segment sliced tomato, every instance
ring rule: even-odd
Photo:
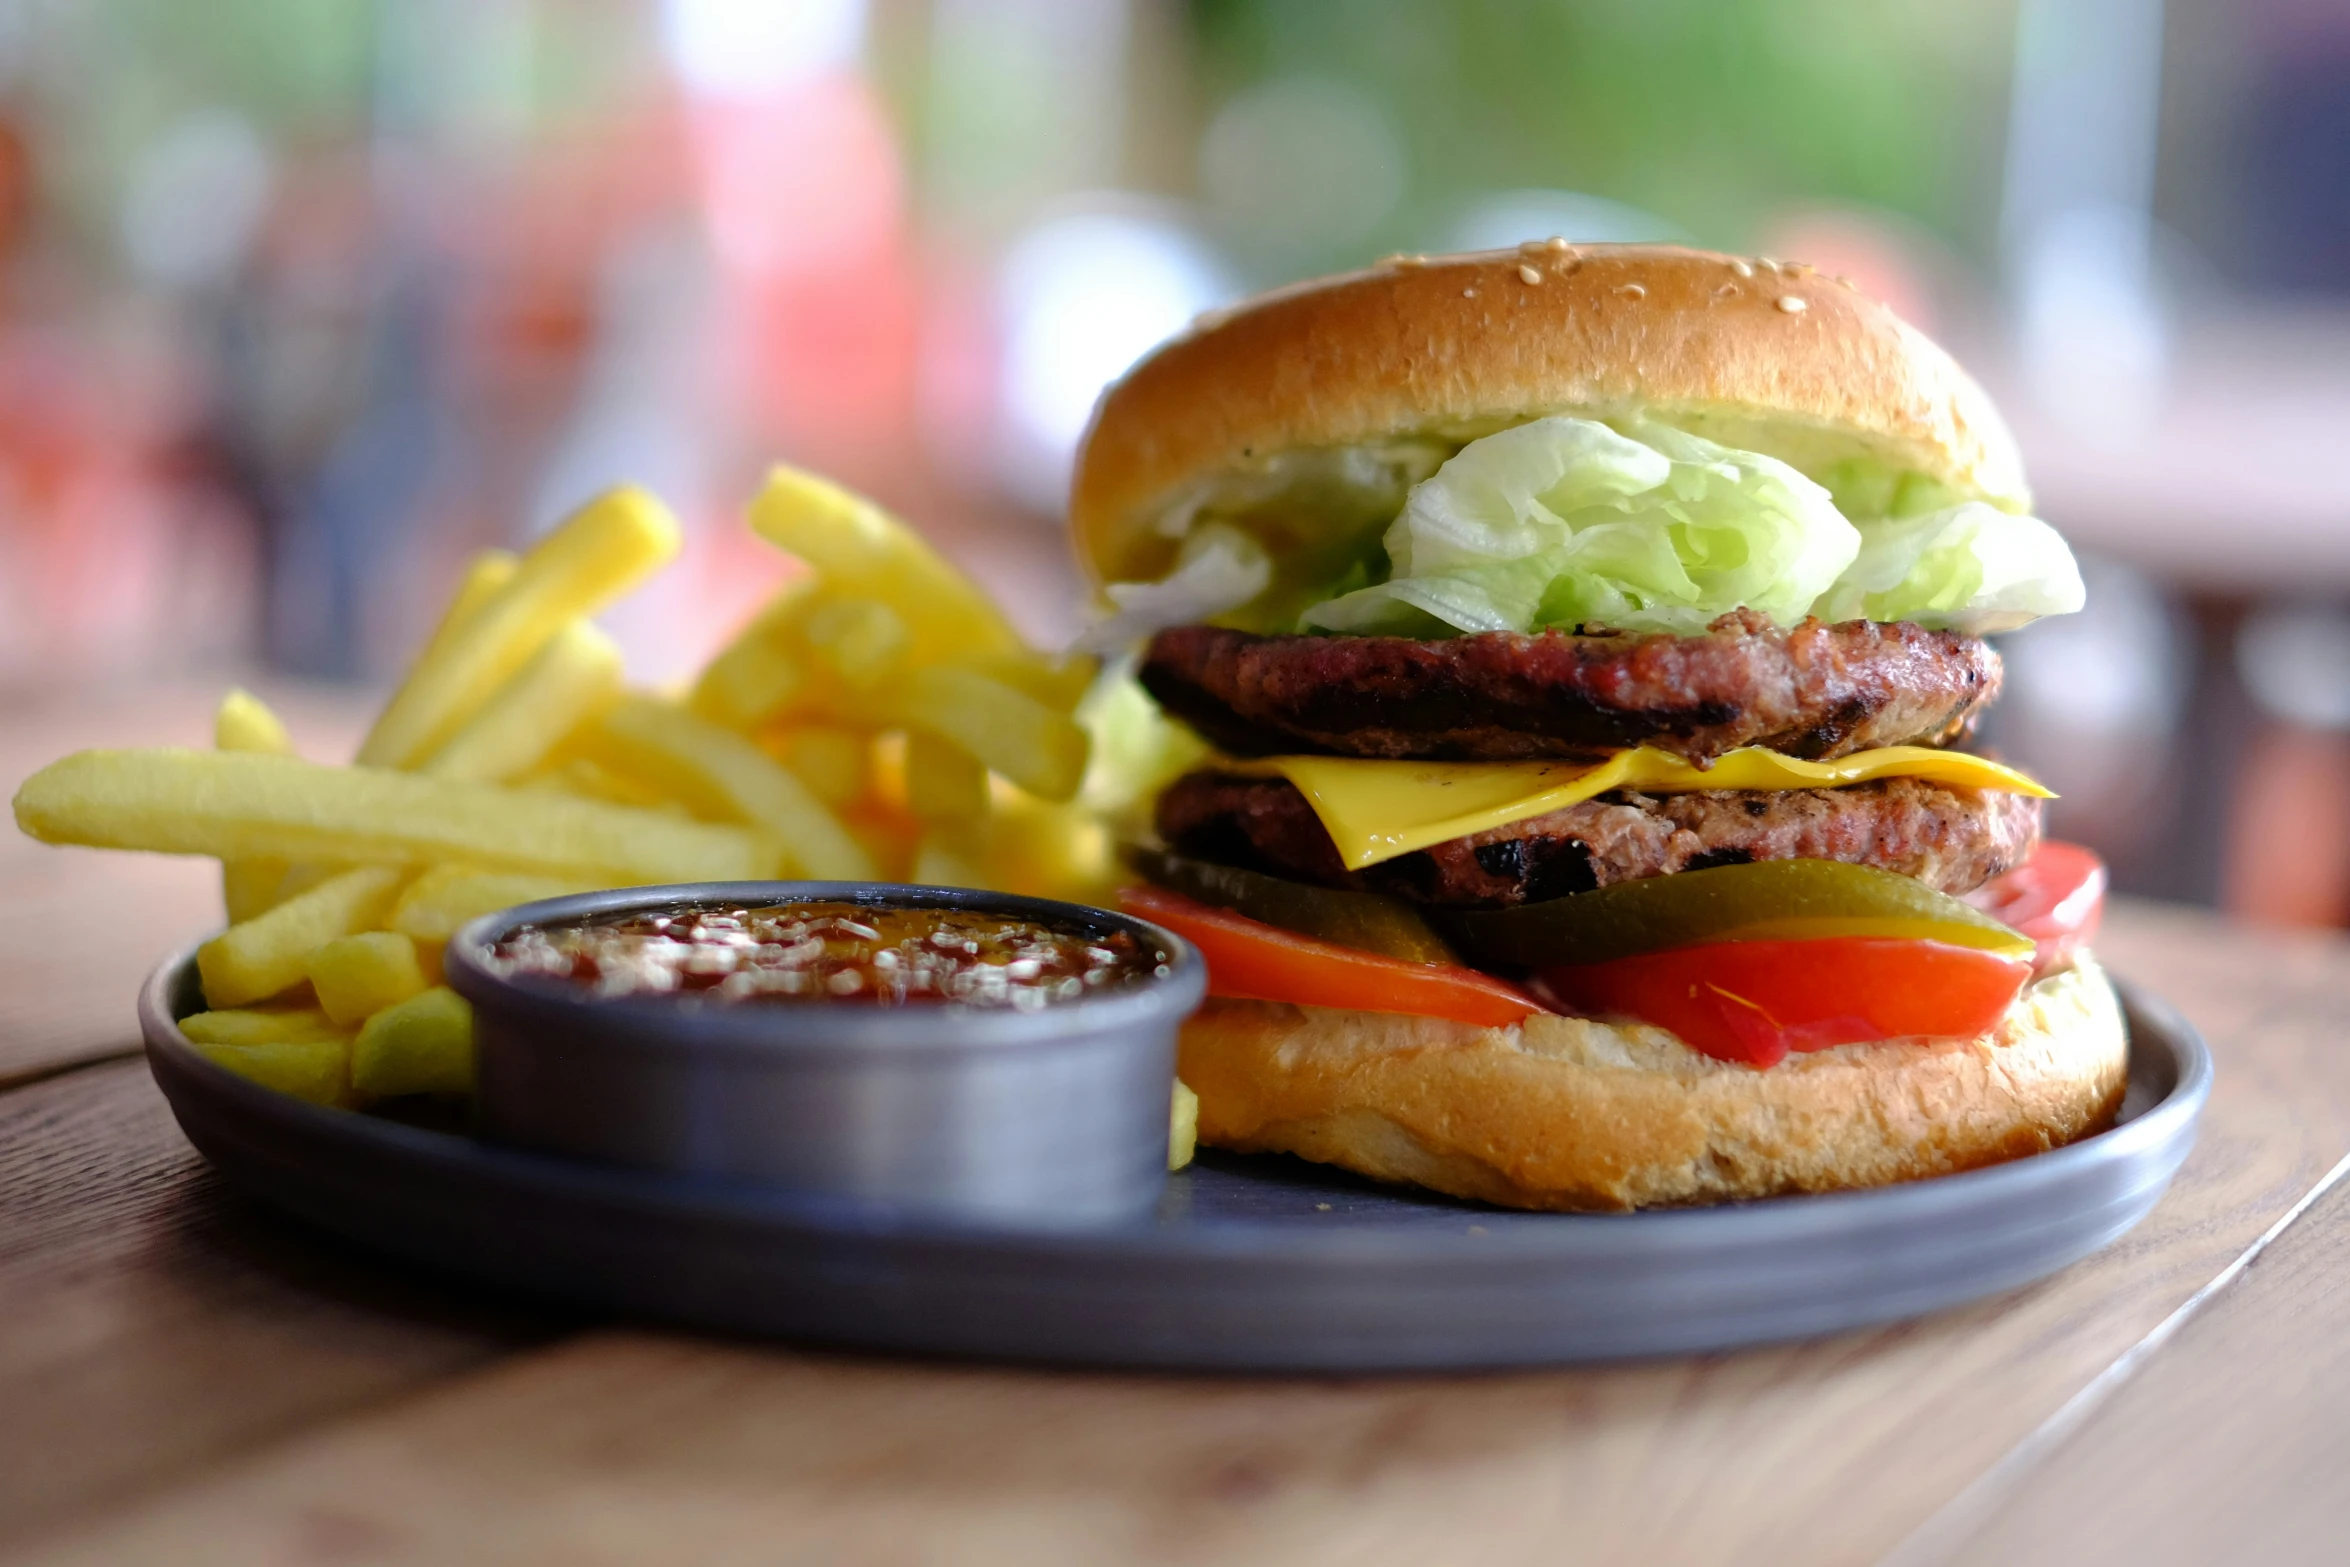
[[[1694,1048],[1718,1058],[1769,1067],[1791,1052],[1912,1036],[1977,1037],[1993,1031],[2032,975],[2025,959],[1931,941],[1865,937],[1802,940],[1721,942],[1542,972],[1539,987],[1577,1012],[1625,1014],[1670,1030]]]
[[[2036,942],[2035,972],[2044,973],[2067,962],[2096,934],[2108,885],[2106,866],[2094,852],[2077,844],[2044,840],[2024,864],[1964,896],[1963,900]]]
[[[1438,1017],[1486,1026],[1505,1026],[1547,1009],[1521,989],[1468,968],[1396,959],[1308,937],[1154,887],[1136,886],[1122,890],[1120,903],[1128,912],[1159,924],[1193,942],[1207,959],[1210,995],[1366,1011]]]

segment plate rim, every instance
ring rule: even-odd
[[[1213,1225],[1171,1227],[1156,1217],[1110,1225],[989,1225],[779,1190],[761,1190],[497,1147],[466,1136],[309,1103],[250,1082],[203,1056],[172,1017],[172,998],[192,969],[197,943],[188,943],[162,959],[141,986],[137,1008],[149,1067],[183,1129],[187,1120],[174,1077],[246,1120],[274,1123],[300,1137],[352,1144],[539,1191],[560,1189],[637,1209],[921,1247],[932,1252],[1161,1260],[1172,1253],[1207,1262],[1276,1260],[1322,1266],[1390,1261],[1400,1246],[1446,1267],[1463,1260],[1521,1262],[1594,1250],[1800,1242],[1852,1231],[1889,1207],[1914,1224],[2020,1201],[2093,1165],[2129,1158],[2193,1132],[2211,1094],[2216,1069],[2208,1045],[2172,1004],[2130,980],[2110,975],[2128,1018],[2144,1017],[2173,1064],[2169,1091],[2127,1122],[2062,1147],[1977,1169],[1859,1190],[1788,1195],[1715,1206],[1536,1215],[1463,1204],[1464,1229],[1354,1223],[1321,1228],[1294,1222],[1229,1220]],[[1506,1218],[1549,1220],[1469,1229],[1486,1212]]]

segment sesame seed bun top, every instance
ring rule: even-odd
[[[1547,414],[1656,417],[1714,439],[1780,456],[1809,472],[1855,456],[1935,479],[1960,494],[2020,511],[2029,503],[2018,451],[1987,395],[1944,351],[1881,304],[1811,268],[1667,246],[1546,243],[1469,256],[1395,259],[1366,271],[1294,286],[1209,316],[1147,357],[1104,395],[1080,453],[1070,504],[1077,553],[1098,582],[1159,575],[1175,547],[1155,526],[1185,496],[1278,453],[1433,436],[1465,439]]]

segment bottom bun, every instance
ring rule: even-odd
[[[1842,1045],[1758,1069],[1705,1056],[1658,1027],[1546,1015],[1503,1029],[1418,1017],[1214,999],[1183,1028],[1179,1073],[1199,1096],[1199,1142],[1238,1151],[1283,1151],[1384,1179],[1521,1209],[1614,1210],[1876,1186],[1974,1168],[2047,1150],[2110,1126],[2125,1090],[2127,1041],[2118,1002],[2101,969],[2085,956],[2075,970],[2044,979],[2025,992],[1992,1037]]]

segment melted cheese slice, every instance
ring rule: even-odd
[[[1444,841],[1528,820],[1621,788],[1668,794],[1709,790],[1777,790],[1829,788],[1887,778],[1914,777],[1951,785],[2052,797],[2051,792],[2020,772],[1977,756],[1932,748],[1904,746],[1875,749],[1824,762],[1803,761],[1753,746],[1731,751],[1703,770],[1676,756],[1647,746],[1619,752],[1598,765],[1555,762],[1441,763],[1305,756],[1220,761],[1217,770],[1244,776],[1281,776],[1298,788],[1316,812],[1349,869],[1358,869]]]

